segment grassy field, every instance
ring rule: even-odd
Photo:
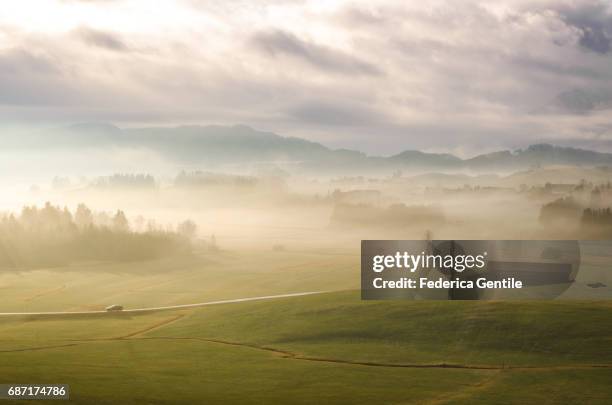
[[[311,290],[345,290],[316,295],[220,305],[194,309],[141,314],[116,313],[93,316],[31,317],[0,318],[0,383],[69,383],[74,403],[326,403],[419,403],[440,404],[611,403],[612,385],[612,303],[567,301],[517,302],[363,302],[355,289],[355,256],[335,252],[256,252],[246,255],[229,253],[164,262],[121,264],[103,264],[20,273],[4,273],[0,278],[2,310],[58,310],[97,309],[108,303],[121,303],[129,307],[172,304]]]
[[[256,296],[318,290],[335,290],[359,288],[359,255],[345,251],[297,251],[279,252],[257,250],[249,251],[223,252],[185,257],[176,257],[148,262],[106,263],[89,263],[57,268],[22,271],[0,270],[0,312],[70,311],[91,310],[100,310],[111,304],[120,304],[128,308],[151,307]]]
[[[162,330],[151,332],[151,336],[184,337],[208,337],[263,346],[270,344],[279,349],[311,356],[355,361],[400,364],[461,364],[501,367],[544,365],[590,364],[605,362],[612,364],[612,302],[586,303],[556,301],[540,302],[409,301],[375,302],[360,301],[358,292],[343,292],[275,301],[253,302],[246,309],[239,305],[218,306],[195,313],[183,321],[168,326]]]

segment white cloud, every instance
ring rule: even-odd
[[[308,137],[336,146],[359,148],[378,153],[414,147],[436,150],[490,149],[543,141],[578,145],[582,143],[610,148],[612,133],[608,123],[612,112],[611,26],[612,14],[604,1],[517,1],[497,2],[459,1],[409,2],[400,1],[218,0],[149,1],[137,0],[93,1],[23,0],[5,8],[0,18],[0,118],[34,121],[106,120],[125,125],[140,123],[243,123],[286,134]]]

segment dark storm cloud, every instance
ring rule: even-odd
[[[609,2],[597,0],[568,4],[559,6],[556,10],[562,20],[570,26],[576,28],[579,32],[579,44],[584,48],[600,54],[608,54],[612,49],[612,13]]]
[[[320,69],[339,73],[363,75],[380,75],[381,71],[374,65],[337,50],[311,42],[303,40],[292,34],[281,30],[257,33],[252,37],[252,41],[257,48],[273,56],[280,55],[287,55],[298,59]]]
[[[128,46],[122,41],[120,37],[112,33],[93,29],[85,27],[82,27],[73,32],[80,40],[89,45],[117,52],[124,52],[129,50]]]

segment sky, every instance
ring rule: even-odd
[[[379,0],[357,1],[329,0],[24,0],[3,2],[0,8],[0,124],[4,132],[15,127],[52,126],[81,122],[108,122],[122,127],[191,124],[242,124],[288,136],[300,136],[337,148],[359,149],[371,154],[390,154],[407,149],[450,152],[463,156],[505,148],[517,148],[540,142],[612,151],[612,7],[608,1],[427,1]]]

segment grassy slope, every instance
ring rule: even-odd
[[[612,369],[583,367],[578,364],[611,364],[612,311],[608,303],[592,303],[360,302],[355,291],[264,302],[252,302],[130,317],[123,315],[94,319],[64,319],[0,323],[0,374],[3,382],[43,381],[70,382],[76,403],[197,403],[311,403],[315,402],[360,403],[610,403]],[[230,345],[201,339],[212,339],[282,349],[304,355],[354,361],[363,360],[394,363],[429,363],[444,362],[499,365],[531,365],[539,369],[489,370],[379,367],[311,361],[287,357],[254,347]],[[69,343],[75,346],[15,352],[11,350]]]
[[[92,319],[78,318],[21,321],[17,320],[0,322],[0,379],[2,383],[44,382],[69,383],[72,390],[71,397],[75,403],[129,404],[156,403],[280,403],[346,402],[357,403],[400,402],[418,400],[452,394],[457,387],[439,388],[438,378],[456,382],[463,389],[472,387],[488,375],[483,371],[391,369],[307,362],[286,359],[268,352],[250,348],[191,340],[157,340],[148,338],[147,330],[153,326],[163,330],[165,322],[179,323],[184,320],[178,317],[195,311],[191,310],[152,314],[133,317],[117,315]]]
[[[359,256],[352,254],[328,254],[320,252],[299,252],[245,251],[240,253],[224,252],[189,258],[176,258],[147,262],[77,265],[60,268],[18,272],[0,269],[0,312],[12,312],[98,310],[112,304],[120,304],[128,308],[182,304],[216,300],[317,290],[333,290],[359,287]]]
[[[452,370],[411,370],[375,369],[288,361],[268,354],[247,349],[220,347],[218,345],[184,341],[161,343],[157,341],[128,340],[124,341],[97,342],[65,349],[4,355],[5,361],[0,366],[3,381],[47,381],[70,382],[74,402],[91,403],[257,403],[311,403],[319,401],[342,401],[360,403],[419,400],[451,392],[454,388],[438,389],[439,377],[463,385],[479,381],[483,373]]]
[[[417,403],[610,403],[612,369],[581,366],[612,363],[612,307],[611,303],[549,302],[361,302],[356,291],[262,302],[252,302],[146,315],[115,314],[99,317],[39,319],[20,318],[0,319],[0,382],[70,382],[75,400],[82,403],[213,403],[224,401],[247,403],[278,402]],[[355,288],[358,281],[358,256],[328,252],[258,252],[229,252],[197,258],[153,262],[95,265],[30,272],[0,274],[0,310],[5,311],[66,310],[98,309],[115,302],[132,308],[301,291]],[[491,370],[380,367],[310,361],[259,349],[258,346],[283,350],[307,357],[400,364],[435,364],[444,363],[498,366],[537,366],[537,369]],[[254,346],[236,346],[209,339]]]
[[[345,359],[399,363],[446,363],[503,366],[576,364],[583,363],[612,363],[612,305],[608,302],[581,303],[565,301],[518,302],[420,301],[366,302],[359,300],[358,292],[344,292],[279,300],[272,302],[254,302],[247,306],[237,305],[219,306],[196,312],[189,318],[152,333],[153,336],[203,337],[271,346],[308,355]]]

